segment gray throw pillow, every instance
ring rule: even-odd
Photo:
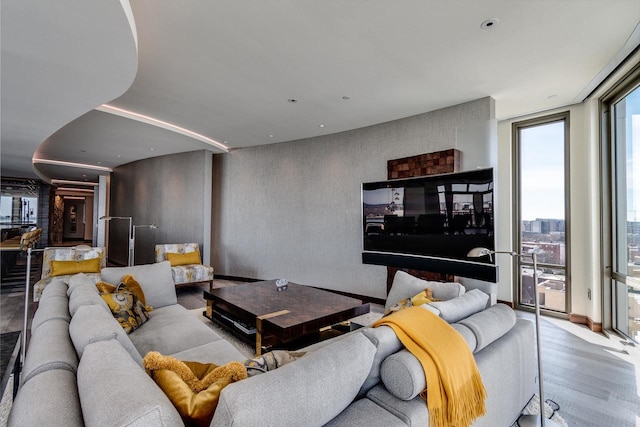
[[[429,305],[436,308],[440,311],[440,317],[449,323],[453,323],[463,319],[473,314],[481,311],[485,309],[489,296],[480,290],[474,289],[461,296],[447,301],[432,302]]]
[[[177,298],[170,263],[166,261],[159,263],[142,265],[127,267],[108,267],[101,270],[101,274],[102,280],[108,283],[116,285],[120,283],[124,275],[131,274],[140,285],[144,293],[147,305],[156,308],[177,304]]]

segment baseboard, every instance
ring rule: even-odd
[[[497,303],[504,304],[508,306],[513,309],[515,309],[515,305],[512,301],[498,300],[497,299]]]
[[[214,279],[226,280],[244,282],[254,282],[263,281],[263,279],[246,278],[246,277],[233,276],[214,274]]]
[[[591,331],[596,332],[602,332],[603,330],[602,323],[598,322],[595,322],[587,316],[573,313],[569,314],[569,320],[573,323],[586,325]]]

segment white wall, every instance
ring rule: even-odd
[[[299,283],[379,298],[386,298],[386,267],[362,265],[361,204],[361,183],[387,179],[387,160],[454,148],[462,152],[462,170],[497,165],[497,124],[494,119],[494,100],[488,97],[456,106],[404,119],[346,132],[293,142],[246,148],[214,156],[212,238],[212,262],[217,274],[262,279],[283,277]]]
[[[516,202],[515,191],[512,187],[512,123],[562,112],[569,111],[570,133],[569,157],[570,161],[570,214],[567,224],[570,235],[570,282],[571,286],[570,313],[587,316],[595,322],[602,322],[600,267],[600,200],[599,175],[600,171],[597,108],[597,101],[589,101],[585,103],[499,122],[499,165],[499,182],[502,189],[499,194],[502,199],[500,215],[497,220],[500,232],[506,245],[499,250],[515,250],[512,246],[513,238],[513,207]],[[500,283],[498,299],[515,301],[513,286],[508,283]],[[591,301],[587,297],[588,288],[593,294]],[[512,273],[508,281],[513,284],[513,271]]]

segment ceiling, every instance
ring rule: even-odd
[[[566,0],[554,2],[498,0],[397,0],[277,0],[266,2],[239,0],[195,0],[183,3],[172,0],[96,0],[89,2],[78,0],[5,0],[1,12],[1,158],[2,176],[25,177],[93,182],[121,164],[159,155],[205,149],[221,154],[220,142],[230,149],[295,140],[349,130],[406,117],[488,96],[495,98],[498,120],[581,102],[640,42],[640,2],[636,0]],[[104,104],[131,112],[115,114],[94,110]],[[493,27],[481,28],[487,19],[495,19]],[[190,131],[211,139],[194,139]],[[154,127],[152,117],[163,122]],[[183,128],[172,132],[170,124]]]

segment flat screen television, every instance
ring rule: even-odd
[[[494,217],[494,183],[493,168],[405,179],[366,183],[362,183],[363,251],[363,263],[415,269],[450,274],[495,282],[497,278],[497,268],[489,258],[470,258],[466,256],[472,248],[481,247],[495,250]]]

